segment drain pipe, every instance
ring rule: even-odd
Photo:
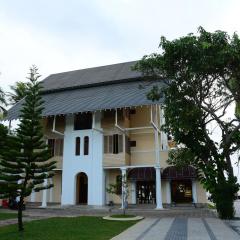
[[[156,131],[159,131],[157,132],[161,134],[161,131],[160,130],[153,121],[153,110],[151,105],[151,118],[150,122],[153,127]],[[157,105],[156,107],[156,115],[157,113]]]
[[[64,133],[62,133],[56,130],[56,116],[54,116],[53,125],[52,132],[58,134],[62,136],[64,136]]]
[[[118,125],[118,121],[117,108],[115,111],[115,127],[116,127],[125,134],[125,129],[124,129],[120,126]]]

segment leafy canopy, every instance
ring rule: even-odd
[[[161,81],[165,82],[165,88],[161,89],[155,86],[153,90],[148,94],[148,98],[154,101],[158,99],[163,93],[165,98],[165,105],[164,107],[166,122],[162,129],[172,135],[179,147],[170,153],[170,163],[177,165],[191,164],[199,170],[199,176],[202,182],[207,189],[213,195],[214,201],[218,203],[217,209],[221,205],[219,199],[224,197],[225,199],[230,198],[229,203],[234,198],[234,194],[238,191],[237,179],[234,177],[231,158],[239,150],[240,138],[240,50],[240,41],[238,35],[234,34],[231,38],[226,32],[218,31],[211,33],[206,31],[200,26],[198,35],[190,34],[181,38],[170,41],[163,36],[160,43],[161,53],[155,53],[148,56],[144,56],[142,60],[137,63],[134,69],[142,71],[145,76],[152,77]],[[221,217],[231,218],[234,213],[232,205],[232,213],[221,212]],[[213,135],[218,135],[217,140]],[[234,107],[236,111],[231,111]],[[228,189],[227,193],[224,189]]]

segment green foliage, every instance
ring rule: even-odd
[[[154,101],[159,99],[160,94],[164,95],[165,101],[164,109],[166,122],[162,129],[173,136],[178,147],[170,153],[170,157],[169,162],[178,166],[190,164],[198,170],[199,177],[203,185],[212,195],[220,217],[225,218],[232,218],[234,212],[233,203],[234,197],[239,187],[237,183],[237,179],[233,174],[233,170],[231,160],[231,156],[239,150],[240,144],[240,110],[240,39],[236,33],[231,38],[226,32],[218,31],[212,33],[205,31],[201,26],[197,35],[191,34],[169,42],[165,37],[162,37],[160,42],[161,54],[155,53],[145,57],[135,65],[135,69],[141,71],[147,77],[159,79],[165,83],[165,88],[159,89],[156,85],[148,95],[148,98]],[[220,141],[216,143],[211,130],[211,125],[218,129],[221,137]],[[235,116],[231,119],[227,114],[235,105]],[[223,186],[229,190],[223,190]]]
[[[27,94],[21,110],[20,119],[20,123],[15,135],[7,135],[3,141],[3,148],[0,165],[0,198],[11,197],[19,197],[18,217],[19,223],[19,231],[23,230],[22,221],[22,211],[24,198],[30,195],[33,191],[37,192],[44,189],[51,188],[53,184],[43,185],[45,179],[52,178],[54,174],[53,170],[55,167],[55,162],[49,162],[50,154],[47,146],[45,143],[41,121],[41,115],[43,108],[42,106],[43,102],[40,95],[39,96],[40,86],[38,80],[39,76],[36,67],[31,67],[30,72]],[[6,130],[2,129],[2,134],[6,134]]]
[[[15,104],[25,97],[27,94],[28,88],[28,84],[23,82],[16,82],[15,85],[10,86],[10,88],[12,92],[10,92],[7,94],[10,104],[14,105]]]
[[[6,113],[6,105],[7,107],[6,95],[0,86],[0,113],[3,114],[1,113]]]

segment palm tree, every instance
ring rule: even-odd
[[[27,83],[22,82],[18,81],[20,82],[16,82],[15,85],[10,86],[10,88],[12,91],[13,92],[8,92],[9,102],[12,106],[13,105],[15,104],[25,97],[27,92]]]

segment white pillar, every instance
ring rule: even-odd
[[[106,173],[107,175],[106,171],[108,171],[103,169],[103,174],[102,178],[103,178],[102,182],[103,186],[101,187],[103,188],[102,195],[102,199],[103,197],[102,201],[103,205],[106,205],[107,201],[107,193],[106,189],[107,185],[106,180]]]
[[[163,208],[162,203],[161,187],[161,176],[160,167],[155,167],[156,171],[156,202],[157,204],[156,209],[161,209]]]
[[[192,193],[193,203],[197,203],[197,196],[196,185],[196,181],[192,180]]]
[[[30,197],[30,201],[33,202],[35,202],[36,196],[35,192],[34,191],[33,189]]]
[[[136,204],[136,182],[132,182],[131,184],[131,188],[132,200],[132,204]]]
[[[171,204],[171,184],[169,179],[167,182],[166,180],[166,200],[167,204]]]
[[[125,194],[123,194],[125,191],[124,187],[125,187],[124,181],[125,183],[126,179],[126,170],[127,170],[124,166],[122,169],[121,167],[122,182],[122,192],[121,207],[123,210],[124,206],[124,196],[123,195]]]
[[[41,207],[45,208],[46,206],[47,208],[47,189],[44,189],[42,192],[42,203]],[[47,179],[44,179],[44,184],[43,182],[44,186],[47,186]]]
[[[49,202],[53,202],[53,188],[52,186],[49,190]],[[53,181],[52,178],[49,179],[51,185],[52,183],[53,185]]]

